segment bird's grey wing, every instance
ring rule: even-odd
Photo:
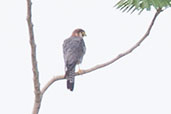
[[[82,56],[83,56],[85,52],[85,48],[84,50],[83,45],[85,46],[84,41],[82,39],[70,38],[66,40],[65,39],[63,46],[64,59],[66,66],[68,63],[68,65],[70,64],[77,63]]]
[[[73,91],[74,85],[74,81],[75,67],[77,63],[78,59],[78,52],[77,52],[79,49],[79,40],[78,40],[74,38],[71,39],[70,37],[69,39],[65,40],[63,45],[63,49],[64,57],[65,65],[66,69],[65,76],[67,79],[67,88],[71,90],[72,91]]]

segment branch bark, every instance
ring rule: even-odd
[[[32,13],[31,11],[32,7],[31,7],[32,5],[31,0],[27,0],[27,19],[29,34],[30,42],[31,50],[32,66],[33,76],[34,88],[35,98],[33,110],[32,114],[38,114],[40,108],[41,102],[41,97],[42,95],[40,90],[39,75],[37,63],[36,54],[36,46],[34,38],[34,34],[32,20]]]
[[[91,68],[84,70],[83,69],[81,73],[76,72],[75,76],[77,76],[85,74],[96,70],[102,68],[111,64],[125,56],[129,54],[133,51],[139,46],[140,46],[140,45],[147,37],[150,33],[155,21],[157,17],[160,13],[160,12],[163,10],[159,8],[156,12],[146,32],[142,38],[134,45],[129,49],[126,51],[122,53],[121,53],[117,56],[111,60],[102,64],[97,65]],[[42,95],[46,92],[47,89],[56,81],[60,80],[65,79],[64,76],[65,75],[58,75],[60,76],[56,76],[52,78],[52,79],[48,81],[46,85],[43,87],[41,91]]]

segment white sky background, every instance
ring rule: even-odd
[[[126,114],[171,114],[171,108],[171,55],[170,51],[171,47],[170,29],[171,9],[168,9],[159,15],[149,37],[135,51],[111,65],[76,78],[74,92],[71,92],[66,89],[66,80],[55,82],[46,92],[44,96],[39,114]],[[33,19],[37,49],[38,68],[39,68],[41,88],[50,79],[56,75],[64,74],[64,67],[62,49],[63,40],[69,37],[75,28],[83,28],[86,32],[85,42],[87,47],[87,51],[82,63],[81,68],[84,69],[92,67],[97,64],[105,62],[115,57],[120,53],[125,51],[132,46],[142,37],[150,23],[156,10],[149,12],[144,11],[140,16],[137,11],[133,14],[123,13],[112,6],[119,0],[44,0],[33,0]],[[27,24],[26,21],[26,0],[3,0],[0,5],[0,50],[1,54],[0,59],[0,91],[1,89],[0,98],[0,114],[31,114],[33,105],[34,98],[32,76],[33,78],[32,71],[30,49]]]

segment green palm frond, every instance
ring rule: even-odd
[[[171,6],[171,0],[121,0],[114,6],[116,7],[124,12],[127,11],[127,12],[132,11],[133,13],[136,9],[137,10],[141,12],[145,9],[148,11],[150,11],[152,6],[153,7],[156,9],[162,8],[166,8]]]

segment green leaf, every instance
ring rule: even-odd
[[[166,8],[171,7],[171,0],[120,0],[115,6],[116,8],[122,10],[123,12],[127,11],[128,12],[132,11],[132,13],[137,10],[138,11],[142,12],[145,8],[146,10],[149,11],[150,11],[152,6],[153,7],[156,9],[156,10],[160,8]]]

